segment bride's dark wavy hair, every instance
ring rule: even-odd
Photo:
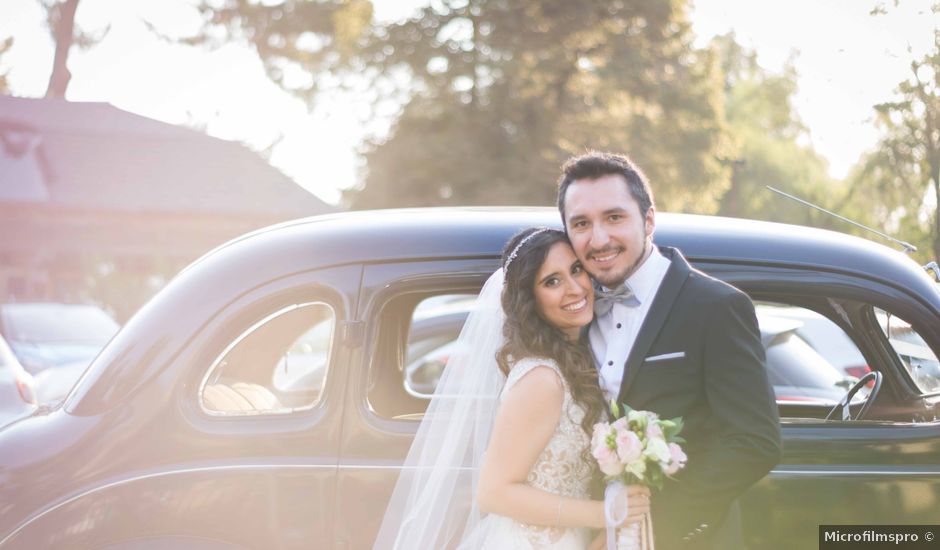
[[[501,304],[506,317],[503,330],[505,343],[497,352],[497,362],[502,372],[507,375],[515,359],[526,357],[544,357],[554,359],[559,366],[573,398],[586,412],[580,426],[590,438],[595,423],[600,421],[605,412],[605,401],[599,385],[597,370],[594,365],[585,336],[574,342],[570,341],[561,330],[545,321],[538,312],[534,291],[535,279],[551,248],[557,243],[570,243],[565,233],[554,229],[545,230],[526,241],[506,268],[508,257],[518,246],[521,241],[541,228],[534,228],[521,231],[510,239],[503,251],[502,264],[505,270],[504,285],[501,296]]]

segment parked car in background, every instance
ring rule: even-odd
[[[102,309],[93,305],[38,302],[0,304],[0,333],[6,340],[24,368],[35,377],[40,403],[49,403],[62,398],[68,392],[91,361],[119,329],[119,325]]]
[[[814,311],[797,307],[777,307],[773,309],[775,316],[796,320],[802,325],[797,330],[798,335],[835,367],[849,377],[860,378],[871,370],[858,348],[845,331],[834,321]]]
[[[803,321],[777,315],[780,308],[758,304],[756,310],[760,327],[762,343],[766,352],[768,375],[775,392],[778,402],[813,402],[833,406],[858,379],[846,374],[835,367],[802,337]],[[457,353],[457,338],[473,303],[465,298],[454,303],[463,305],[463,309],[455,310],[453,306],[442,310],[438,307],[430,317],[423,309],[416,309],[411,329],[404,370],[406,389],[417,398],[430,399],[450,357]],[[864,399],[865,392],[860,392],[855,399]]]
[[[761,339],[765,349],[768,376],[773,388],[778,402],[814,402],[822,404],[834,405],[858,379],[847,375],[835,367],[800,335],[803,323],[796,320],[778,317],[774,314],[775,308],[768,308],[758,303],[756,309],[761,335]],[[855,399],[862,400],[866,394],[861,391],[855,395]]]
[[[887,312],[878,310],[876,314],[879,324],[887,336],[893,348],[896,349],[909,375],[920,385],[933,391],[940,391],[940,362],[929,346],[913,327],[907,321]]]
[[[800,321],[802,326],[796,330],[800,337],[807,341],[811,346],[848,377],[860,378],[871,371],[864,357],[850,337],[836,322],[817,313],[803,308],[785,307],[772,308],[774,315]],[[887,335],[890,342],[912,377],[931,389],[940,391],[940,364],[928,345],[907,322],[876,307],[874,312],[881,330]]]
[[[38,405],[34,379],[20,364],[2,337],[0,337],[0,428],[17,419],[27,416],[35,410]]]
[[[260,230],[225,244],[185,269],[137,313],[95,359],[63,402],[0,429],[0,550],[66,548],[307,549],[341,550],[369,548],[427,403],[410,385],[420,382],[408,366],[446,343],[460,324],[460,311],[497,267],[503,244],[523,226],[561,226],[555,209],[505,209],[427,209],[356,212],[299,220]],[[838,323],[870,368],[882,375],[884,381],[850,405],[848,419],[833,412],[829,398],[794,400],[782,388],[802,385],[794,379],[776,385],[783,443],[782,462],[741,497],[743,536],[749,550],[799,550],[818,547],[818,524],[933,524],[940,509],[940,396],[931,370],[908,363],[895,343],[911,339],[901,324],[882,325],[882,315],[901,321],[924,342],[917,352],[935,358],[940,348],[940,289],[916,263],[898,251],[858,238],[810,228],[723,218],[657,213],[656,243],[679,248],[695,267],[748,293],[760,308],[803,308]],[[785,317],[778,328],[763,324],[769,355],[779,344],[803,368],[833,369],[801,343],[798,324]],[[689,368],[679,360],[668,368]]]

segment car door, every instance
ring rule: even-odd
[[[911,365],[906,365],[883,328],[886,311],[907,321],[906,326],[920,329],[921,354],[931,354],[935,365],[940,342],[937,332],[940,322],[935,312],[916,297],[901,289],[858,277],[800,269],[766,268],[710,264],[698,266],[748,292],[757,303],[784,306],[777,312],[799,307],[825,317],[845,332],[844,345],[856,347],[841,351],[864,358],[868,368],[883,373],[884,383],[867,420],[824,420],[831,403],[785,400],[778,399],[782,422],[783,456],[779,465],[741,497],[741,519],[748,549],[800,549],[818,545],[819,525],[934,524],[940,501],[940,431],[935,387],[923,378],[917,385]],[[851,410],[857,413],[865,398],[852,405]]]
[[[69,452],[67,468],[73,473],[57,490],[68,497],[29,520],[8,537],[4,548],[248,548],[291,549],[331,548],[335,521],[335,485],[349,352],[345,336],[356,305],[361,267],[352,265],[289,274],[251,287],[213,313],[146,385],[127,391],[119,406],[99,412],[82,412],[100,426],[94,439],[85,438]],[[156,343],[164,349],[179,343],[166,341]],[[99,391],[119,391],[119,383]]]
[[[783,461],[741,498],[743,530],[748,548],[804,548],[815,545],[819,524],[884,523],[929,523],[940,494],[940,473],[935,456],[940,456],[938,426],[924,398],[912,392],[902,366],[877,325],[876,307],[887,308],[922,327],[934,314],[902,290],[843,275],[771,266],[712,263],[698,263],[698,267],[743,289],[779,317],[782,311],[796,308],[827,318],[834,317],[857,353],[886,375],[886,385],[869,421],[823,420],[839,393],[813,394],[819,387],[789,373],[778,372],[786,383],[777,386],[784,444]],[[347,390],[346,418],[338,477],[337,512],[341,519],[336,536],[340,548],[369,548],[398,474],[397,470],[411,443],[436,371],[446,362],[448,338],[437,339],[433,327],[460,327],[460,301],[475,294],[495,266],[495,261],[411,262],[365,268],[360,316],[364,319],[362,353]],[[785,369],[786,350],[775,349],[780,339],[770,338],[770,369]],[[817,351],[813,359],[826,367],[822,381],[832,380],[835,368]],[[810,346],[794,334],[786,345]],[[811,355],[805,351],[792,357],[806,361]],[[926,334],[936,347],[937,334]],[[861,400],[852,407],[855,412],[865,400]]]
[[[422,328],[420,319],[415,320],[415,312],[438,297],[475,295],[498,264],[497,258],[402,262],[365,266],[359,310],[362,321],[361,346],[357,347],[347,391],[338,475],[336,515],[337,519],[336,537],[337,549],[370,549],[398,475],[398,471],[414,436],[428,400],[405,385],[405,368],[412,357],[428,352],[456,335],[463,322],[454,319],[456,308],[445,305],[438,319],[438,331]]]
[[[342,418],[343,392],[347,377],[348,351],[344,338],[357,297],[360,266],[345,266],[291,276],[252,291],[232,305],[224,315],[228,318],[208,340],[201,358],[213,357],[206,368],[196,369],[189,385],[198,396],[184,407],[187,418],[203,448],[200,454],[220,463],[219,472],[201,481],[218,489],[215,516],[219,522],[222,509],[232,512],[223,519],[228,529],[244,533],[239,539],[253,541],[251,547],[287,549],[330,548],[334,518],[335,478]]]

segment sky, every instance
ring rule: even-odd
[[[92,33],[109,28],[101,43],[86,51],[72,50],[69,63],[73,76],[66,98],[73,101],[103,101],[125,110],[165,122],[199,127],[215,137],[243,142],[255,150],[271,149],[270,163],[328,203],[338,204],[342,190],[355,185],[361,162],[357,152],[364,137],[386,129],[390,119],[368,120],[366,107],[354,97],[321,96],[313,111],[268,81],[259,60],[248,47],[233,44],[211,51],[168,43],[147,30],[146,21],[169,36],[184,36],[197,31],[200,22],[190,0],[81,0],[76,18],[79,27]],[[793,104],[807,127],[811,144],[828,161],[831,175],[842,179],[862,154],[876,145],[879,134],[872,123],[873,105],[893,98],[898,84],[909,77],[911,61],[921,57],[932,47],[933,29],[940,26],[940,17],[930,11],[931,0],[868,0],[793,0],[786,2],[742,0],[695,0],[691,19],[700,46],[716,35],[733,31],[741,44],[756,51],[762,67],[777,72],[790,60],[797,68],[799,89]],[[51,71],[53,47],[37,0],[0,0],[0,40],[12,36],[15,44],[0,62],[0,72],[6,71],[14,96],[42,97]],[[405,17],[427,0],[374,0],[376,17],[382,21]],[[873,16],[868,13],[879,3],[888,4],[888,15]]]

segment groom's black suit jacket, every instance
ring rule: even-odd
[[[655,411],[662,418],[682,417],[688,466],[676,476],[677,481],[667,480],[662,492],[653,490],[652,510],[657,550],[680,548],[735,548],[725,534],[716,537],[734,498],[763,476],[780,460],[779,420],[773,392],[766,373],[765,357],[753,304],[744,292],[692,268],[678,250],[661,247],[662,254],[672,262],[643,322],[625,366],[619,401],[635,409]]]

